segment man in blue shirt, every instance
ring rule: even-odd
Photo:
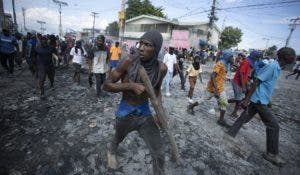
[[[279,131],[279,127],[278,123],[276,119],[267,106],[269,103],[276,83],[279,78],[280,74],[280,67],[284,67],[286,64],[290,64],[294,62],[296,55],[294,50],[287,47],[283,47],[277,52],[278,60],[279,61],[275,60],[267,64],[263,67],[257,73],[257,78],[253,84],[249,92],[245,98],[242,102],[242,106],[247,106],[247,108],[235,122],[227,132],[230,136],[235,137],[238,132],[244,123],[246,123],[250,121],[256,113],[258,113],[266,127],[267,147],[267,152],[263,154],[264,158],[278,166],[281,166],[286,162],[278,156]]]
[[[9,74],[13,74],[14,70],[14,55],[16,50],[14,49],[18,49],[18,45],[16,40],[15,37],[14,37],[10,35],[10,31],[6,29],[2,29],[3,35],[0,35],[0,44],[1,62],[2,66],[8,70]],[[7,65],[7,60],[9,63],[9,68]]]

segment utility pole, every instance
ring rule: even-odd
[[[289,24],[290,28],[290,32],[288,37],[286,41],[285,47],[287,47],[289,44],[290,39],[293,32],[296,28],[297,25],[300,25],[296,23],[298,22],[296,21],[300,20],[300,18],[298,17],[296,18],[290,19],[291,24]]]
[[[52,1],[57,4],[59,7],[59,36],[62,37],[62,29],[61,18],[61,14],[62,8],[60,7],[64,6],[68,6],[68,4],[66,2],[55,0]]]
[[[4,13],[3,0],[0,0],[0,26],[1,32],[4,27]]]
[[[22,7],[22,8],[23,22],[24,30],[27,31],[25,20],[25,17],[26,13],[25,15],[26,11],[25,13],[26,9]]]
[[[211,11],[208,17],[209,19],[207,34],[207,46],[210,42],[210,40],[212,33],[214,21],[218,20],[218,19],[215,14],[216,6],[216,0],[213,0],[213,3],[211,7]]]
[[[124,38],[125,22],[125,0],[121,0],[121,9],[118,13],[119,21],[119,38],[120,42],[123,42]]]
[[[100,13],[92,12],[91,11],[93,18],[93,22],[92,35],[92,39],[94,39],[95,35],[94,37],[95,29],[95,18],[98,16],[95,16],[99,14]]]
[[[266,54],[266,52],[268,48],[269,40],[271,39],[267,38],[263,38],[261,39],[266,40],[266,45],[263,55],[264,57]]]
[[[41,30],[41,34],[44,34],[44,30],[47,30],[42,26],[47,23],[44,21],[37,20],[37,24],[38,23],[41,25],[40,30]]]
[[[18,29],[17,28],[17,23],[15,9],[15,1],[13,0],[12,1],[13,12],[14,24],[13,29],[15,33]]]

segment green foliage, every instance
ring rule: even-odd
[[[276,55],[277,48],[278,47],[274,45],[270,47],[264,52],[265,54],[264,55],[273,57],[274,56]]]
[[[241,41],[241,38],[243,34],[239,28],[234,28],[231,26],[229,26],[225,28],[221,34],[219,46],[219,48],[223,50],[224,49],[233,47],[237,46]]]
[[[149,0],[128,0],[127,3],[128,7],[126,9],[126,14],[125,16],[126,20],[132,18],[137,17],[135,16],[146,15],[152,15],[165,18],[165,16],[162,11],[163,11],[163,8],[161,7],[154,7]]]
[[[113,21],[115,22],[109,23],[109,24],[106,28],[106,33],[107,31],[109,35],[118,37],[119,35],[119,31],[118,22],[117,21]]]

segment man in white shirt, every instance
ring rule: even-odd
[[[100,97],[101,93],[101,87],[104,82],[106,78],[106,73],[108,72],[109,68],[109,62],[110,58],[109,55],[109,51],[105,44],[105,38],[103,35],[99,35],[97,38],[96,42],[97,45],[93,47],[92,51],[93,63],[93,72],[96,78],[96,84],[97,96]]]
[[[70,54],[73,57],[72,62],[73,60],[73,65],[75,69],[75,72],[73,78],[75,80],[73,81],[78,83],[79,86],[80,82],[80,73],[81,67],[83,63],[84,58],[87,54],[85,50],[81,45],[81,41],[76,41],[76,42],[75,46],[71,49]]]
[[[170,90],[169,89],[171,80],[172,80],[174,68],[175,67],[179,73],[180,71],[180,70],[177,63],[176,55],[174,53],[174,47],[169,47],[169,53],[168,53],[164,56],[163,63],[165,63],[168,69],[167,73],[164,79],[163,86],[161,86],[165,89],[166,93],[166,96],[171,96]]]

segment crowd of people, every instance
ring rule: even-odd
[[[148,147],[153,160],[153,168],[154,174],[164,174],[164,150],[156,115],[153,116],[149,106],[149,96],[139,74],[139,66],[144,67],[157,96],[162,102],[162,96],[170,97],[172,92],[170,84],[174,76],[178,74],[180,78],[180,86],[182,90],[186,90],[186,81],[188,77],[189,89],[187,94],[187,103],[194,104],[193,95],[197,79],[202,83],[202,65],[207,63],[209,56],[215,62],[206,89],[207,99],[216,98],[220,114],[217,124],[228,129],[227,135],[235,137],[243,124],[249,122],[257,112],[266,126],[267,150],[263,157],[267,160],[279,166],[286,162],[278,156],[279,126],[269,107],[271,96],[280,74],[280,70],[284,65],[293,63],[296,57],[295,50],[285,47],[278,50],[277,54],[264,59],[262,53],[256,50],[250,52],[249,57],[240,52],[235,60],[231,49],[225,49],[218,54],[214,52],[209,53],[204,49],[197,51],[191,48],[178,50],[172,47],[162,49],[163,39],[161,33],[152,30],[145,33],[140,40],[129,52],[126,57],[121,59],[121,47],[119,41],[113,46],[108,45],[104,35],[97,36],[94,43],[84,43],[73,40],[61,40],[53,35],[29,34],[25,37],[16,35],[12,36],[7,30],[3,30],[0,40],[1,64],[8,72],[9,76],[13,75],[15,61],[20,68],[24,58],[37,83],[42,99],[45,93],[44,84],[47,75],[52,88],[54,86],[55,68],[62,65],[67,67],[72,60],[74,73],[73,79],[76,84],[80,85],[80,76],[83,63],[87,61],[89,86],[93,85],[93,75],[95,77],[97,97],[103,97],[103,90],[113,93],[123,93],[117,109],[115,134],[112,140],[108,145],[108,168],[117,169],[116,150],[127,134],[133,131],[138,131]],[[224,85],[227,78],[227,74],[230,70],[230,66],[236,64],[237,69],[232,82],[234,97],[230,99],[227,98]],[[238,118],[232,126],[226,123],[225,114],[229,103],[234,103],[235,106],[231,116]],[[299,77],[299,56],[294,70],[294,74],[298,73],[297,78]],[[239,116],[238,111],[241,107],[243,111]],[[184,65],[188,64],[187,69]]]

